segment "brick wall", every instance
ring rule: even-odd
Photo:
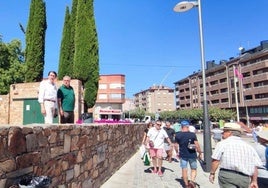
[[[0,95],[0,125],[3,124],[8,124],[9,120],[9,115],[8,117],[9,111],[9,95]]]
[[[139,147],[143,136],[144,129],[146,125],[141,124],[97,125],[46,125],[39,125],[15,126],[0,126],[0,187],[9,187],[18,183],[19,179],[26,175],[30,175],[39,176],[43,175],[52,178],[52,183],[50,187],[87,188],[98,188],[135,153]]]
[[[39,82],[36,82],[32,83],[26,83],[12,84],[10,87],[10,91],[9,95],[1,95],[0,98],[0,125],[2,124],[6,124],[19,125],[23,123],[23,104],[25,99],[37,99],[38,98]],[[71,80],[71,84],[74,89],[76,98],[74,113],[75,111],[75,121],[78,120],[78,119],[80,115],[83,110],[83,91],[81,83],[81,81],[77,80]],[[56,83],[58,87],[58,88],[62,85],[62,81],[57,81]]]

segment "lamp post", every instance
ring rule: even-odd
[[[198,1],[183,1],[177,4],[176,5],[173,10],[176,12],[184,12],[189,10],[193,8],[194,7],[198,7],[199,28],[200,40],[201,63],[202,69],[202,74],[203,94],[203,124],[204,130],[203,134],[204,156],[204,161],[203,168],[205,172],[209,172],[211,167],[211,157],[212,153],[211,144],[211,139],[210,126],[208,114],[208,104],[206,90],[206,85],[205,64],[204,50],[203,33],[201,4],[201,0],[196,0]]]

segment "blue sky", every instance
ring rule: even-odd
[[[126,78],[126,96],[131,97],[136,93],[146,89],[155,84],[160,84],[174,88],[174,83],[192,73],[201,69],[198,16],[198,9],[193,9],[187,12],[181,13],[174,12],[173,7],[181,0],[137,0],[133,1],[127,0],[95,0],[94,7],[97,30],[98,34],[100,63],[100,74],[125,74]],[[214,0],[202,0],[203,31],[204,39],[205,61],[214,60],[218,62],[221,60],[226,60],[239,54],[238,48],[241,46],[248,49],[258,46],[262,40],[268,40],[268,24],[267,20],[268,16],[267,10],[268,4],[268,0],[224,0],[220,1]],[[71,6],[71,0],[46,0],[47,16],[46,47],[44,76],[46,76],[49,70],[58,70],[58,65],[60,46],[66,6]],[[0,0],[0,33],[4,42],[9,42],[13,39],[18,39],[25,43],[25,38],[19,27],[20,22],[26,29],[29,12],[30,0]]]

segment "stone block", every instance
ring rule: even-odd
[[[8,139],[8,151],[14,156],[18,155],[22,153],[26,152],[26,142],[25,135],[23,135],[20,128],[18,127],[11,127],[9,132]]]

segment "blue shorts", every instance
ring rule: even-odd
[[[187,168],[188,161],[190,165],[191,170],[192,169],[197,169],[197,160],[195,159],[190,158],[192,159],[185,159],[181,158],[180,161],[180,167],[183,168]]]

